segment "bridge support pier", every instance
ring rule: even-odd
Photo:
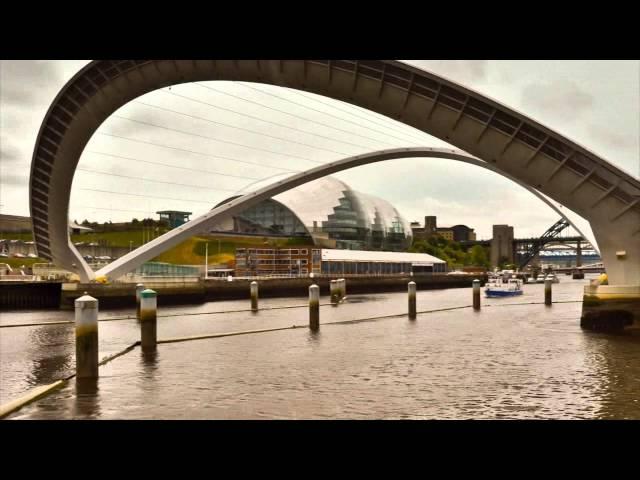
[[[576,246],[576,267],[581,267],[582,265],[582,252],[581,243],[578,239]]]
[[[609,332],[640,331],[640,285],[590,285],[584,287],[583,305],[581,319],[581,327],[588,330]]]

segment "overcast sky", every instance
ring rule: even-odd
[[[412,146],[446,146],[447,144],[404,125],[371,112],[327,98],[266,85],[231,82],[206,82],[174,86],[147,94],[122,107],[100,127],[83,153],[73,184],[70,217],[77,220],[120,221],[151,216],[158,210],[175,209],[201,214],[220,201],[256,181],[290,170],[300,170],[351,155],[384,148]],[[640,176],[640,61],[410,61],[408,62],[442,75],[526,114],[598,154],[636,177]],[[559,217],[527,191],[496,174],[478,168],[446,160],[404,159],[354,169],[336,175],[355,189],[389,200],[410,221],[423,221],[424,215],[437,215],[440,227],[462,223],[476,229],[479,238],[491,238],[491,224],[500,223],[514,224],[517,237],[540,235]],[[63,85],[87,61],[0,61],[0,213],[29,215],[28,190],[29,169],[35,139],[46,110]]]

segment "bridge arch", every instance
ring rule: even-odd
[[[397,61],[343,60],[142,60],[104,61],[93,61],[80,71],[63,87],[46,114],[36,140],[30,178],[30,208],[33,221],[34,238],[39,255],[78,272],[83,278],[93,274],[71,243],[67,229],[68,208],[73,174],[85,145],[104,120],[116,110],[133,99],[156,89],[180,83],[214,80],[232,80],[264,83],[303,90],[355,104],[405,123],[443,140],[495,166],[497,172],[506,175],[562,204],[590,221],[609,275],[610,283],[640,286],[640,181],[565,137],[525,116],[482,95],[436,75]]]
[[[325,164],[272,183],[255,191],[236,198],[217,206],[212,210],[189,222],[166,233],[97,271],[95,275],[117,278],[179,243],[196,234],[202,232],[216,224],[257,204],[278,194],[319,178],[355,167],[394,159],[418,157],[441,158],[459,161],[500,173],[495,166],[472,157],[463,151],[451,149],[416,147],[383,150],[354,156]],[[560,209],[533,188],[529,187],[507,174],[500,174],[524,187],[544,202],[569,223],[584,237],[582,233],[565,215]]]

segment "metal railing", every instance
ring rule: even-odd
[[[314,273],[313,280],[324,278],[334,279],[341,278],[346,278],[397,277],[427,277],[435,275],[445,275],[451,272],[426,272],[414,273],[400,272],[398,273],[372,273],[368,274],[364,273],[353,274],[341,273]],[[252,275],[232,276],[232,281],[239,280],[258,280],[306,278],[312,280],[309,274],[271,274],[269,275]],[[228,281],[228,277],[210,277],[206,280]],[[477,273],[471,273],[463,272],[460,274],[471,275],[477,275]]]
[[[38,280],[38,277],[35,275],[19,275],[12,274],[8,275],[0,275],[0,282],[7,281],[17,281],[32,282]]]

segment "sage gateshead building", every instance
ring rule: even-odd
[[[295,237],[308,240],[319,247],[358,250],[405,251],[411,245],[412,235],[411,226],[390,203],[385,200],[353,190],[345,183],[333,177],[325,177],[302,185],[249,208],[225,223],[216,226],[213,232],[218,233],[222,232],[254,235]],[[237,197],[232,197],[221,203],[225,203]]]

